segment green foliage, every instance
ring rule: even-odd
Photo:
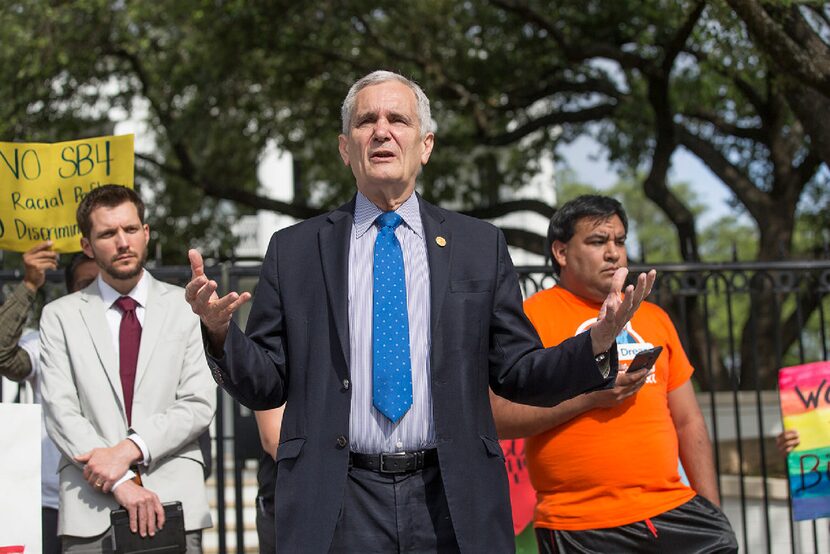
[[[349,0],[306,3],[271,0],[261,2],[190,0],[143,2],[84,0],[62,3],[19,0],[3,4],[0,22],[0,140],[63,140],[108,133],[125,118],[147,119],[148,131],[138,142],[148,145],[137,163],[137,185],[153,200],[148,215],[169,262],[180,263],[183,245],[199,243],[210,250],[230,247],[229,224],[242,213],[263,206],[255,168],[270,143],[290,152],[298,164],[305,188],[295,204],[313,198],[319,207],[333,207],[353,195],[353,179],[336,154],[342,97],[353,80],[379,67],[400,72],[420,82],[430,96],[438,129],[435,152],[421,179],[421,190],[429,200],[472,208],[497,202],[499,189],[520,187],[540,172],[540,158],[554,155],[557,145],[589,132],[599,140],[623,175],[638,174],[620,193],[642,221],[639,234],[649,260],[676,259],[679,252],[657,228],[677,223],[676,207],[628,197],[654,166],[661,101],[667,105],[678,143],[681,129],[703,140],[712,151],[694,151],[710,167],[722,157],[729,167],[716,173],[731,188],[750,187],[770,197],[736,194],[766,245],[784,240],[784,255],[790,255],[790,232],[802,181],[790,174],[809,155],[809,144],[780,95],[780,80],[725,3],[707,4],[697,20],[699,3],[691,0],[523,2],[503,0],[397,2]],[[738,223],[721,222],[701,232],[700,258],[718,258],[732,241],[747,236]],[[769,255],[775,247],[755,248],[739,244],[738,256]],[[807,166],[803,172],[820,197],[826,194],[826,182],[814,179]],[[666,189],[689,208],[682,187]],[[766,224],[765,218],[781,215],[781,226]],[[782,237],[764,234],[780,227]]]
[[[746,218],[730,214],[722,217],[707,225],[701,230],[700,247],[703,260],[715,262],[722,261],[748,261],[756,259],[758,247],[758,231],[748,223]]]

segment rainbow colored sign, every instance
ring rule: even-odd
[[[786,430],[795,429],[799,432],[800,445],[788,455],[787,462],[794,520],[808,520],[830,516],[830,362],[817,362],[779,369],[779,389],[783,423]]]

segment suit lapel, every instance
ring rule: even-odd
[[[81,316],[86,326],[100,362],[123,409],[124,402],[119,372],[119,363],[113,348],[113,338],[106,317],[107,306],[102,301],[96,279],[92,284],[82,291],[80,296],[82,301],[80,309]]]
[[[430,275],[430,291],[431,295],[430,326],[432,340],[434,344],[439,337],[437,330],[440,319],[443,303],[446,296],[449,280],[451,255],[453,244],[450,230],[447,226],[444,216],[440,210],[419,197],[419,202],[425,236]],[[443,238],[443,247],[439,243],[439,238]]]
[[[148,364],[154,349],[160,340],[170,310],[166,308],[164,298],[168,290],[157,281],[148,273],[149,282],[147,300],[142,328],[141,339],[137,363],[134,390],[138,390],[140,383],[148,368]]]
[[[329,305],[333,318],[347,370],[350,362],[350,345],[348,315],[348,260],[350,240],[353,226],[354,200],[329,214],[328,219],[329,224],[321,228],[318,236],[324,280],[328,297]]]

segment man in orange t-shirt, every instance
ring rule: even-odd
[[[578,552],[652,552],[659,553],[738,552],[735,536],[720,506],[710,440],[690,380],[693,371],[669,316],[657,306],[645,301],[616,340],[620,371],[614,388],[584,394],[549,409],[513,404],[490,393],[494,416],[501,439],[528,437],[525,449],[531,480],[538,498],[534,521],[541,553]],[[626,248],[627,218],[620,203],[606,196],[582,196],[562,206],[553,216],[548,235],[559,285],[536,294],[525,302],[525,311],[546,346],[557,344],[591,327],[596,321],[616,270],[627,265]],[[658,346],[664,348],[652,369],[624,372],[637,352]],[[678,473],[679,457],[692,486],[684,485]]]

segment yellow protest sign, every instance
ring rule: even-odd
[[[134,176],[134,135],[100,137],[59,143],[22,143],[0,142],[0,249],[24,252],[41,241],[53,240],[53,249],[59,252],[75,252],[80,250],[80,234],[75,217],[77,207],[82,198],[91,190],[105,184],[115,184],[133,188]]]

